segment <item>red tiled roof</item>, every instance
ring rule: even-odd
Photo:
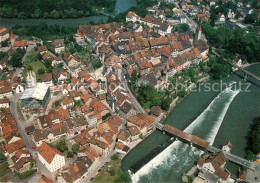
[[[49,164],[51,163],[55,156],[56,155],[64,156],[61,152],[56,149],[51,147],[45,142],[43,142],[38,152]]]

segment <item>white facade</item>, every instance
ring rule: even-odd
[[[53,172],[59,169],[65,165],[65,160],[64,156],[62,156],[58,154],[57,153],[50,164],[38,153],[38,157],[42,164],[45,165],[46,168],[51,172]]]
[[[65,50],[65,47],[63,46],[61,47],[59,47],[55,48],[55,53],[59,53]]]
[[[9,108],[9,103],[0,103],[0,108]]]
[[[4,41],[8,39],[9,39],[9,33],[5,34],[0,36],[0,42]]]
[[[13,94],[11,90],[10,92],[2,93],[0,95],[0,99],[7,98],[9,98],[13,96]]]

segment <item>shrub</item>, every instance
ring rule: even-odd
[[[110,158],[115,161],[119,159],[119,156],[116,154],[115,154]]]

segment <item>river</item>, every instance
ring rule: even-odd
[[[181,102],[170,114],[165,121],[166,123],[207,140],[216,147],[221,147],[225,143],[230,140],[233,145],[231,153],[244,157],[247,144],[247,135],[250,129],[250,125],[255,117],[260,116],[260,82],[250,77],[249,82],[243,82],[242,75],[240,71],[223,80],[224,89],[217,91],[205,91],[205,85],[201,91],[194,91]],[[173,143],[168,135],[163,135],[160,131],[155,131],[131,151],[122,161],[122,168],[125,170],[131,170],[131,175],[133,182],[172,182],[177,183],[181,182],[181,176],[189,170],[199,158],[203,151],[179,141]],[[246,69],[260,76],[260,64],[258,64],[247,68]],[[238,166],[228,163],[227,167],[233,174],[237,174]],[[208,83],[213,87],[215,83],[215,89],[219,89],[216,84],[221,81],[212,81]],[[248,83],[250,84],[249,91],[244,91]],[[242,83],[241,87],[238,83]]]
[[[38,22],[45,22],[52,25],[56,24],[60,26],[64,26],[77,27],[80,25],[84,24],[88,24],[91,21],[97,23],[101,21],[105,21],[104,22],[109,18],[107,17],[102,15],[99,15],[95,16],[91,16],[79,18],[59,19],[28,19],[8,18],[0,18],[0,27],[3,26],[4,26],[9,29],[15,25],[35,25],[40,23]],[[116,15],[118,15],[117,14],[125,11],[131,7],[136,5],[136,1],[134,0],[117,0],[114,12],[111,14]]]

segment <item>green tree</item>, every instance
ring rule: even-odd
[[[15,49],[17,50],[11,54],[11,59],[9,60],[9,64],[14,67],[21,67],[23,66],[22,59],[25,53],[25,50],[23,49],[17,48],[19,49]]]
[[[114,154],[111,158],[112,160],[117,161],[119,158],[120,157],[116,154]]]
[[[174,27],[173,26],[172,33],[177,32],[185,32],[190,31],[189,25],[185,23],[181,24],[180,24]]]
[[[37,70],[37,74],[40,75],[45,73],[45,70],[42,68],[41,68]]]
[[[76,154],[80,147],[80,144],[78,143],[76,143],[72,145],[72,152]]]
[[[67,158],[73,158],[74,157],[74,153],[70,151],[68,151],[67,154]]]
[[[64,152],[64,151],[68,150],[68,145],[67,147],[66,139],[62,136],[55,145],[55,146],[60,152]]]
[[[110,171],[110,175],[113,176],[115,175],[115,169],[113,169]]]

